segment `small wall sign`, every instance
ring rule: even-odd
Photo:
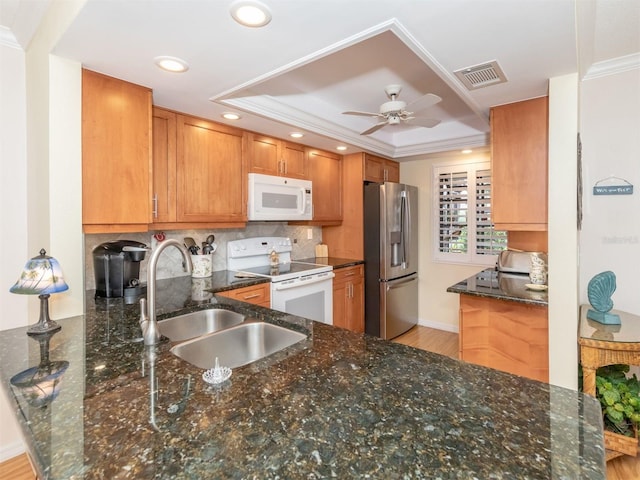
[[[593,188],[593,195],[629,195],[633,194],[633,185],[626,180],[618,177],[611,176],[596,182]],[[604,182],[609,182],[614,180],[616,184],[603,185]]]

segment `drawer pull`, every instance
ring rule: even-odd
[[[259,297],[263,295],[261,293],[257,293],[257,294],[248,295],[243,297],[244,300],[247,300]]]

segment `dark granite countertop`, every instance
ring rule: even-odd
[[[87,299],[86,314],[58,321],[63,328],[50,339],[49,361],[68,361],[57,397],[45,408],[28,403],[25,393],[10,384],[10,377],[40,363],[39,344],[20,328],[0,332],[0,382],[21,425],[29,451],[43,479],[182,478],[195,479],[334,478],[565,479],[605,479],[601,410],[597,400],[576,392],[451,359],[447,357],[217,296],[205,301],[194,300],[190,277],[158,281],[158,310],[163,316],[205,308],[226,308],[307,333],[307,339],[268,358],[234,370],[230,380],[216,387],[202,381],[203,371],[173,356],[168,339],[155,347],[145,347],[140,341],[137,304],[127,305],[118,299]],[[149,372],[155,372],[158,393],[152,395]]]
[[[302,259],[297,259],[294,261],[312,263],[323,265],[329,265],[336,269],[344,268],[357,265],[364,263],[364,260],[347,259],[343,258],[333,257],[312,257],[308,258]]]
[[[525,285],[530,283],[529,277],[525,275],[512,274],[499,272],[493,268],[489,268],[482,271],[448,288],[447,292],[511,301],[533,305],[548,306],[548,291],[538,291],[528,289]]]

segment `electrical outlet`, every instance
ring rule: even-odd
[[[313,230],[312,228],[308,228],[307,231],[307,238],[308,240],[312,240],[313,238]]]

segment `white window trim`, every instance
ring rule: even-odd
[[[497,259],[497,255],[479,255],[475,253],[475,244],[476,218],[475,214],[467,216],[468,231],[474,233],[473,235],[467,234],[467,254],[439,252],[439,211],[440,202],[438,185],[440,174],[460,171],[461,167],[465,168],[469,176],[469,191],[475,192],[476,170],[491,169],[491,162],[487,159],[481,159],[457,160],[434,164],[432,166],[432,178],[431,185],[433,195],[432,222],[432,255],[434,263],[464,264],[468,265],[495,266]],[[475,194],[468,197],[469,212],[476,212],[476,199]]]

